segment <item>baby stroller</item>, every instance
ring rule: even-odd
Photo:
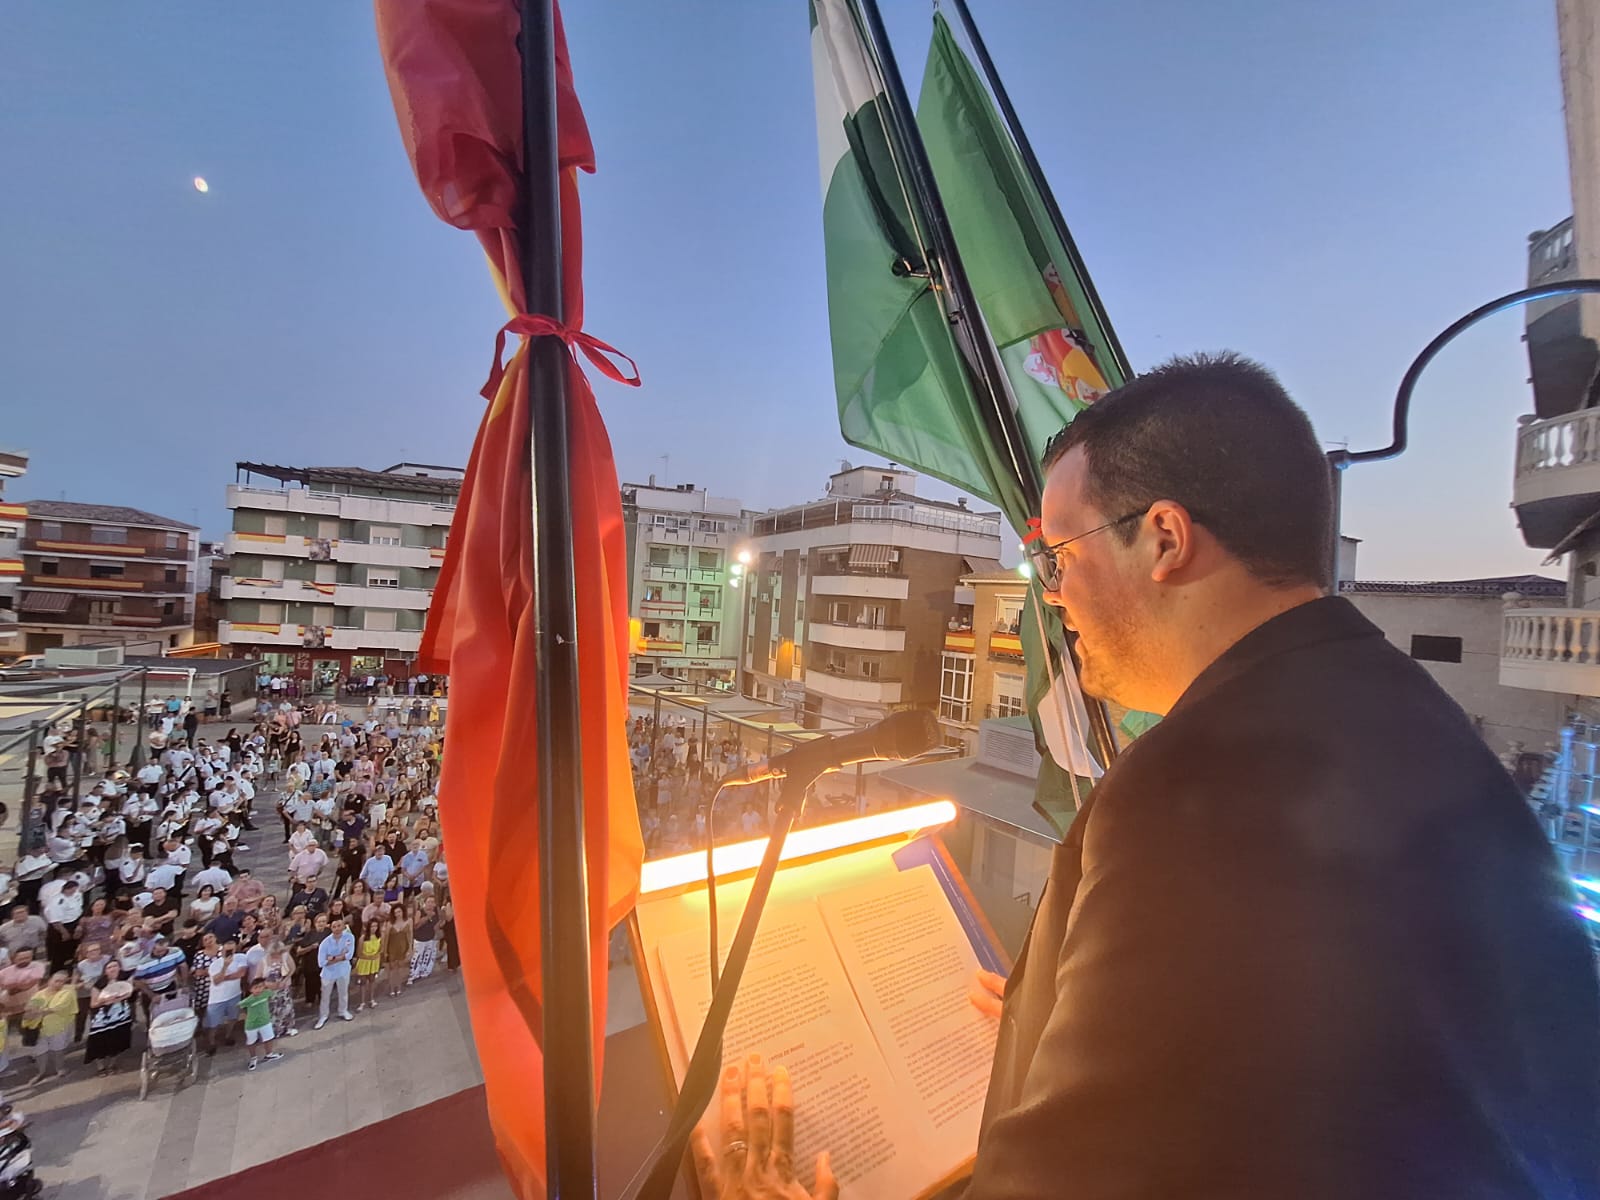
[[[0,1106],[0,1200],[30,1200],[41,1192],[43,1186],[34,1174],[30,1140],[25,1131],[26,1119],[14,1111],[13,1106],[8,1103]]]
[[[180,1087],[197,1079],[199,1059],[195,1043],[198,1018],[181,992],[177,995],[161,1000],[152,1008],[148,1032],[148,1043],[141,1059],[139,1097],[143,1100],[147,1095],[150,1084],[162,1075],[182,1075]]]

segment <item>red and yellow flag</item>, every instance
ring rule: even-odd
[[[531,510],[524,344],[506,369],[491,376],[492,398],[475,441],[422,647],[422,667],[450,676],[450,707],[440,803],[468,1000],[496,1137],[508,1177],[522,1198],[544,1195],[544,1114],[542,1089],[540,940],[534,691],[536,663],[531,584]],[[521,156],[521,92],[515,0],[375,0],[380,43],[403,137],[424,193],[442,220],[478,233],[515,331],[551,326],[525,311],[515,219]],[[602,1061],[608,933],[633,905],[642,853],[625,737],[627,660],[626,557],[618,485],[609,439],[588,382],[575,360],[569,368],[571,488],[570,505],[578,611],[579,671],[596,1066]],[[576,95],[558,12],[557,59],[566,340],[587,350],[595,344],[582,334],[581,231],[576,172],[593,170],[593,149]]]

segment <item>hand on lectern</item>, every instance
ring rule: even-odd
[[[703,1127],[695,1130],[691,1139],[691,1150],[703,1200],[837,1200],[840,1192],[825,1151],[817,1157],[815,1190],[809,1193],[795,1177],[793,1166],[794,1119],[792,1090],[786,1069],[778,1066],[769,1078],[759,1056],[751,1056],[746,1069],[736,1065],[725,1069],[721,1083],[720,1110],[722,1156],[718,1158]]]
[[[973,1005],[986,1014],[998,1018],[1002,1013],[1004,993],[1007,981],[1006,977],[993,972],[980,969],[976,974],[976,986],[968,996]]]

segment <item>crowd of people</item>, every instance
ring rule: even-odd
[[[765,756],[750,750],[732,733],[706,745],[704,756],[697,728],[681,717],[662,719],[658,727],[655,717],[637,716],[630,720],[628,734],[636,797],[647,856],[682,854],[705,846],[707,807],[723,777]],[[754,838],[767,832],[766,792],[762,788],[759,795],[742,795],[719,804],[715,816],[718,838],[737,833]]]
[[[298,1036],[303,1017],[322,1027],[403,993],[440,967],[459,968],[447,868],[437,820],[436,786],[444,740],[436,708],[391,702],[350,720],[331,705],[300,707],[286,698],[271,702],[252,728],[233,727],[216,739],[199,736],[192,706],[166,710],[143,735],[149,756],[131,772],[108,762],[90,769],[89,746],[101,740],[93,726],[53,733],[45,741],[46,778],[25,822],[20,856],[11,875],[0,873],[0,896],[9,906],[9,919],[0,919],[0,1016],[7,1022],[0,1072],[16,1057],[31,1058],[35,1083],[63,1074],[76,1054],[102,1074],[117,1068],[134,1044],[136,1027],[182,1006],[197,1014],[199,1047],[209,1056],[242,1040],[249,1049],[247,1069],[281,1056],[282,1039]],[[260,875],[235,857],[275,831],[281,825],[282,869],[262,866],[265,847],[252,856]]]

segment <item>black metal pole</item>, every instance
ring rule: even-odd
[[[121,684],[120,679],[113,688],[111,723],[104,769],[108,774],[116,769],[118,736],[120,720],[120,710]]]
[[[953,6],[961,20],[986,81],[996,101],[1025,169],[1039,194],[1069,262],[1063,265],[1073,272],[1082,287],[1085,299],[1104,338],[1113,363],[1125,379],[1132,377],[1132,368],[1111,323],[1032,147],[968,8],[967,0],[953,0]]]
[[[33,803],[37,788],[36,774],[40,745],[40,725],[36,724],[30,727],[24,781],[22,811],[19,823],[19,857],[30,850],[30,839],[32,832],[32,817]]]
[[[875,56],[897,142],[906,157],[905,170],[928,226],[925,230],[935,262],[928,264],[937,287],[946,293],[945,310],[958,334],[955,340],[980,397],[979,411],[991,440],[1006,453],[1030,513],[1039,512],[1043,481],[1011,402],[1008,380],[989,336],[965,272],[955,240],[876,1],[858,0],[869,47]],[[1090,733],[1097,746],[1102,764],[1109,765],[1119,751],[1104,702],[1085,696]],[[1070,641],[1062,644],[1068,667],[1077,675],[1081,667]]]
[[[149,668],[141,668],[138,709],[133,723],[135,727],[128,764],[129,770],[136,771],[143,765],[144,729],[147,689],[149,673]]]
[[[990,437],[1008,458],[1029,510],[1037,512],[1042,480],[1014,411],[1008,402],[1009,389],[1004,370],[995,354],[988,352],[989,339],[966,274],[898,66],[876,0],[858,0],[868,46],[876,59],[896,143],[905,156],[904,169],[928,228],[924,229],[934,261],[928,264],[936,289],[945,293],[945,312],[959,335],[956,341],[981,398],[980,413]]]
[[[547,1194],[554,1200],[592,1199],[596,1194],[594,1081],[589,973],[588,886],[585,850],[574,555],[570,508],[568,353],[562,339],[549,335],[530,338],[526,376],[530,429],[532,592],[538,670],[535,688],[543,999],[543,1035]],[[564,320],[563,275],[555,63],[556,31],[552,0],[521,0],[521,36],[524,162],[521,257],[526,312]]]
[[[81,780],[84,758],[86,751],[87,715],[87,699],[81,706],[75,722],[76,734],[76,750],[72,757],[73,761],[72,782],[71,789],[74,813],[81,796]]]

